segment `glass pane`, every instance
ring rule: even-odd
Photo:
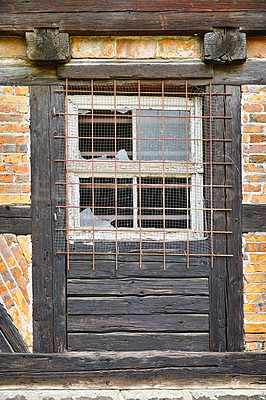
[[[163,127],[162,110],[140,110],[140,130],[139,127],[138,111],[137,114],[137,131],[136,135],[138,140],[140,132],[140,152],[139,149],[139,142],[137,139],[137,159],[143,161],[163,161],[163,147],[164,149],[164,161],[186,161],[186,146],[188,149],[188,160],[190,160],[190,150],[191,146],[189,140],[187,146],[186,143],[186,112],[178,110],[168,110],[164,111],[164,147],[163,144]],[[190,132],[190,121],[188,118],[188,139],[191,139]]]

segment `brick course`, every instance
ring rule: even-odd
[[[28,87],[0,87],[0,203],[5,204],[30,204],[30,172],[29,149],[30,134],[29,133],[29,92]]]
[[[31,349],[32,343],[32,316],[31,263],[31,239],[30,235],[24,236],[18,236],[10,234],[0,235],[0,301],[12,318],[14,323],[20,332],[25,341]]]
[[[243,149],[243,202],[246,204],[266,204],[266,113],[266,87],[257,85],[242,86],[242,127]],[[266,332],[266,233],[250,233],[243,235],[243,247],[244,289],[244,318],[245,344],[246,350],[265,350]]]

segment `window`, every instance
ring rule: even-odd
[[[67,101],[68,115],[68,141],[67,145],[69,197],[69,239],[91,243],[100,241],[147,242],[165,242],[204,239],[203,184],[204,176],[202,130],[202,103],[199,96],[186,97],[172,90],[159,91],[155,88],[144,87],[136,93],[136,86],[127,91],[122,87],[118,88],[112,94],[104,87],[99,86],[84,94],[70,94]]]

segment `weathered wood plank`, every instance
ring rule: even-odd
[[[0,205],[0,233],[26,234],[31,233],[31,208],[27,206],[21,207],[16,206]]]
[[[209,291],[208,286],[208,278],[184,279],[139,279],[140,278],[132,279],[126,279],[115,279],[117,280],[103,279],[77,280],[72,279],[68,279],[67,290],[69,296],[80,295],[78,296],[86,295],[88,296],[99,295],[103,296],[108,295],[118,296],[133,295],[139,296],[152,295],[173,295],[182,294],[193,295],[197,294],[204,295],[208,295]]]
[[[186,296],[177,295],[173,296],[154,296],[138,297],[134,296],[112,297],[72,297],[68,298],[68,315],[114,315],[133,314],[150,315],[184,313],[208,313],[209,309],[209,298],[206,296]]]
[[[90,278],[94,279],[105,278],[128,278],[133,277],[154,278],[178,278],[187,277],[191,278],[196,277],[208,277],[210,272],[210,267],[209,260],[200,260],[196,257],[190,257],[190,268],[187,270],[185,257],[175,257],[176,262],[168,262],[165,271],[163,268],[163,260],[161,261],[148,262],[142,260],[142,266],[140,270],[139,265],[139,261],[131,262],[131,258],[122,262],[119,257],[118,270],[115,269],[115,259],[109,259],[107,254],[107,261],[103,258],[99,260],[96,257],[95,264],[95,270],[92,269],[92,261],[88,260],[80,261],[71,261],[68,273],[68,278]]]
[[[203,63],[198,61],[184,62],[130,62],[104,62],[106,63],[88,62],[73,61],[67,64],[58,66],[57,72],[58,78],[81,79],[86,79],[90,78],[99,79],[111,79],[116,77],[123,78],[136,78],[140,79],[151,78],[161,78],[162,76],[166,79],[171,78],[177,79],[182,78],[211,78],[213,75],[212,67]]]
[[[220,375],[224,377],[230,375],[266,375],[266,353],[207,353],[159,351],[144,351],[140,352],[99,352],[52,354],[25,354],[22,358],[20,354],[0,354],[0,376],[2,379],[7,377],[20,378],[18,377],[42,379],[45,377],[66,379],[67,376],[74,377],[90,376],[93,372],[101,374],[106,377],[113,373],[115,375],[119,374],[124,377],[128,370],[130,375],[135,377],[160,375],[170,378],[170,377],[184,375],[188,377]]]
[[[242,85],[243,84],[265,84],[265,61],[252,61],[250,60],[240,65],[214,65],[214,76],[213,83],[216,84]]]
[[[238,11],[188,12],[165,11],[147,12],[133,12],[129,11],[119,12],[100,12],[69,12],[59,13],[49,12],[25,13],[19,12],[1,13],[0,31],[12,33],[21,33],[27,31],[32,30],[36,27],[43,28],[49,27],[54,28],[58,27],[62,31],[77,34],[94,34],[98,35],[115,34],[132,34],[136,35],[151,34],[183,34],[202,33],[211,31],[213,27],[240,27],[245,31],[265,31],[266,19],[266,12],[261,11]]]
[[[51,119],[52,112],[51,101],[51,89],[47,86],[40,86],[31,88],[30,95],[31,117],[31,168],[32,174],[31,178],[32,190],[32,246],[33,298],[33,347],[35,352],[53,352],[53,264],[54,260],[53,253],[52,210],[51,187]]]
[[[52,3],[50,0],[46,0],[41,2],[34,0],[2,0],[1,6],[3,12],[11,13],[14,12],[35,13],[40,12],[51,12],[55,13],[70,12],[98,12],[103,11],[110,12],[129,11],[133,12],[144,11],[152,11],[150,12],[159,11],[192,12],[202,11],[206,12],[225,11],[246,11],[265,10],[264,2],[255,2],[252,0],[245,0],[240,3],[229,0],[221,0],[218,2],[214,0],[194,1],[184,0],[181,2],[176,2],[176,0],[170,0],[166,2],[163,0],[153,0],[152,2],[148,0],[113,0],[106,2],[94,0],[90,0],[89,2],[82,2],[79,0],[64,0],[64,3],[60,0],[54,0]]]
[[[124,333],[91,334],[87,333],[68,333],[68,350],[73,351],[148,351],[156,349],[164,351],[209,351],[209,335],[206,333],[187,333],[183,334],[169,333],[131,333],[128,332]]]
[[[4,309],[2,305],[0,305],[0,343],[0,351],[5,352],[3,351],[8,351],[8,347],[11,352],[16,352],[25,353],[30,352],[26,344],[22,338],[18,330],[13,323],[11,318]]]
[[[243,208],[242,215],[242,232],[265,232],[266,230],[266,205],[257,205],[253,204],[249,205],[245,204],[241,207]]]
[[[163,314],[151,315],[143,315],[126,315],[104,316],[73,315],[69,315],[67,322],[69,332],[130,332],[134,331],[143,332],[207,332],[209,328],[208,325],[208,315],[202,314],[203,315],[191,314],[175,314],[167,315]]]
[[[226,176],[228,184],[233,185],[234,190],[226,188],[226,208],[232,208],[231,214],[226,213],[226,219],[227,229],[232,230],[232,236],[227,238],[227,247],[228,253],[234,256],[227,259],[227,272],[228,276],[225,288],[226,290],[226,298],[227,340],[227,351],[239,351],[243,350],[243,276],[242,253],[242,192],[241,167],[241,88],[237,86],[225,86],[226,93],[230,93],[233,95],[225,97],[225,109],[226,115],[231,115],[232,119],[225,120],[225,139],[232,139],[232,143],[226,141],[225,146],[226,155],[231,150],[230,156],[233,161],[233,166],[226,166]]]

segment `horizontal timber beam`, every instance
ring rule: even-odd
[[[163,7],[155,11],[129,11],[126,9],[122,11],[111,11],[98,7],[97,12],[87,11],[88,8],[80,13],[78,5],[73,13],[67,10],[56,12],[52,11],[44,12],[44,10],[35,12],[34,6],[32,12],[15,11],[11,12],[2,12],[0,24],[0,32],[16,34],[21,33],[37,28],[59,28],[61,32],[67,32],[73,34],[91,34],[95,35],[124,34],[144,35],[169,34],[202,34],[206,32],[211,31],[213,27],[227,27],[236,28],[240,27],[241,31],[248,32],[259,32],[264,33],[266,24],[266,14],[265,10],[254,9],[249,11],[235,10],[229,7],[227,11],[209,10],[191,11],[181,12],[183,10],[165,11]]]
[[[188,376],[193,377],[200,376],[207,377],[211,375],[221,375],[225,376],[236,375],[266,375],[266,353],[215,353],[173,352],[145,351],[143,352],[88,352],[56,354],[0,354],[0,374],[1,380],[8,378],[24,378],[28,379],[57,378],[101,376],[122,376],[126,374],[141,378],[154,376],[154,374],[167,373],[168,379],[172,376]]]
[[[265,232],[266,230],[266,205],[259,205],[251,204],[253,205],[244,204],[243,207],[242,228],[242,233],[249,232]]]
[[[18,235],[29,234],[31,233],[31,207],[27,206],[18,206],[0,205],[0,234],[9,233]]]
[[[85,62],[75,61],[70,62],[70,63],[58,66],[57,73],[59,78],[82,79],[86,79],[90,78],[99,79],[125,78],[132,79],[162,78],[169,79],[192,78],[212,78],[213,74],[212,67],[201,62],[147,62],[149,61],[135,62],[100,62],[89,61]]]

